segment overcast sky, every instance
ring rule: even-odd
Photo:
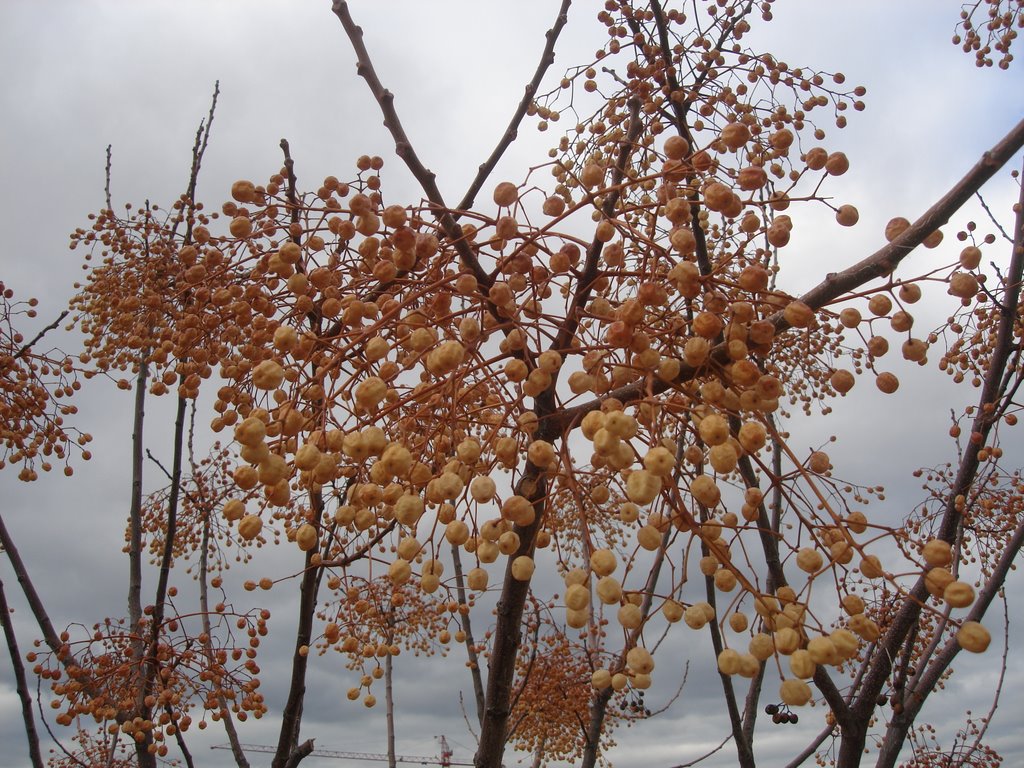
[[[0,277],[20,298],[39,297],[43,322],[59,314],[81,274],[78,252],[67,251],[68,234],[103,205],[104,151],[112,144],[114,207],[125,202],[169,202],[184,189],[196,125],[205,116],[216,79],[222,92],[198,196],[216,208],[239,177],[261,181],[280,167],[279,139],[289,139],[300,184],[316,187],[326,174],[351,177],[358,154],[384,156],[384,186],[392,200],[418,200],[422,195],[393,153],[376,105],[354,70],[354,57],[328,0],[185,0],[144,2],[83,0],[0,0],[0,162],[4,182],[0,191]],[[861,224],[840,239],[830,215],[800,219],[790,246],[787,288],[794,293],[878,248],[885,221],[899,213],[912,219],[930,205],[1024,114],[1022,69],[981,71],[949,42],[961,3],[951,0],[860,1],[778,0],[773,23],[745,41],[791,63],[846,73],[849,82],[866,85],[868,109],[826,143],[848,154],[853,168],[833,190],[861,211]],[[445,198],[456,201],[500,135],[534,67],[558,4],[553,0],[381,0],[351,4],[379,72],[424,163],[436,172]],[[129,397],[103,381],[86,386],[79,423],[95,435],[95,460],[69,480],[53,477],[24,487],[10,470],[0,473],[1,510],[58,625],[123,614],[127,562],[118,556],[128,498]],[[808,447],[842,436],[831,452],[838,475],[890,489],[883,513],[896,516],[923,498],[912,470],[952,458],[947,413],[976,395],[955,390],[942,375],[902,365],[900,392],[886,400],[865,381],[826,418],[794,426],[794,435]],[[726,728],[710,655],[690,645],[691,673],[685,692],[666,714],[616,735],[620,746],[607,756],[619,768],[676,765],[719,742]],[[459,709],[458,690],[468,690],[460,658],[422,663],[404,656],[396,663],[399,752],[435,754],[435,735],[446,734],[463,760],[475,749]],[[324,657],[311,677],[303,733],[324,748],[385,752],[383,706],[371,711],[343,699],[353,678],[338,658]],[[993,656],[968,660],[926,712],[947,738],[961,721],[964,708],[983,711],[993,686]],[[603,40],[594,16],[601,3],[576,3],[547,83],[554,86],[566,66],[586,60]],[[24,738],[6,648],[0,664],[0,768],[27,764]],[[287,651],[274,662],[271,644],[260,655],[272,713],[243,732],[244,741],[274,744],[281,697]],[[492,179],[521,179],[529,166],[542,163],[556,134],[538,134],[528,123]],[[1024,764],[1023,708],[1010,693],[996,716],[991,739],[1012,764]],[[757,750],[767,766],[819,729],[823,711],[818,707],[797,727],[762,727]],[[13,603],[23,652],[37,635],[6,562],[0,562],[0,576]],[[204,751],[225,738],[214,728],[191,736],[199,765],[231,765],[230,753]],[[1007,173],[1019,157],[985,191],[990,208],[1005,219],[1016,193]],[[267,595],[285,649],[294,597],[276,591]],[[680,678],[685,650],[680,644],[678,664],[647,697],[652,709],[669,698]],[[282,555],[261,552],[258,572],[279,575],[296,566]],[[1024,685],[1024,665],[1016,658],[1008,669],[1008,691]],[[167,423],[167,402],[150,405],[150,424]],[[729,745],[708,766],[734,765]],[[913,256],[908,269],[924,269],[935,254]],[[938,324],[946,310],[937,308],[918,322]],[[149,447],[167,457],[156,426]],[[74,338],[53,336],[71,350]],[[347,765],[310,759],[306,765]]]

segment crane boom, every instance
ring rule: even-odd
[[[451,752],[444,743],[441,758],[424,756],[416,756],[396,755],[394,760],[398,763],[425,765],[458,766],[473,766],[473,763],[455,761],[451,760]],[[388,761],[388,754],[335,750],[315,748],[309,755],[328,758],[373,761]],[[276,747],[255,744],[243,743],[239,745],[245,752],[276,753]],[[230,745],[213,745],[210,749],[218,749],[231,750]]]

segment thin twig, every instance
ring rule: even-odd
[[[1008,235],[1008,234],[993,214],[980,192],[980,191],[974,193],[980,204],[990,219],[992,223],[999,231],[1003,237],[1003,238],[1012,243],[1014,239]]]
[[[92,768],[85,763],[67,749],[63,744],[56,736],[50,726],[46,718],[42,703],[41,688],[41,678],[37,678],[36,700],[40,718],[50,738],[65,755],[69,759],[74,763],[82,768]]]
[[[572,0],[562,0],[555,22],[545,34],[546,42],[533,77],[524,90],[524,94],[515,111],[498,144],[487,159],[479,167],[478,172],[457,208],[458,211],[466,211],[472,207],[476,196],[506,150],[517,137],[519,126],[538,90],[545,74],[555,59],[555,45],[561,31],[566,24]]]
[[[715,748],[702,756],[683,764],[672,766],[672,768],[690,768],[709,758],[721,750],[734,737],[730,734]]]
[[[36,336],[22,346],[14,355],[14,359],[19,359],[23,356],[50,331],[56,329],[67,315],[69,314],[69,310],[63,310],[56,319],[37,333]]]
[[[958,762],[957,766],[964,766],[974,753],[980,749],[982,741],[991,723],[997,709],[1001,696],[1006,674],[1010,644],[1009,634],[1010,624],[1008,612],[1008,605],[1005,590],[1001,590],[999,594],[1003,605],[1003,649],[1001,659],[999,678],[993,696],[992,704],[987,714],[981,721],[981,725],[972,744]]]
[[[106,151],[105,176],[105,181],[104,190],[106,207],[108,211],[112,211],[111,193],[110,189],[111,181],[112,157],[112,145],[108,144]]]

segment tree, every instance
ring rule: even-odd
[[[239,765],[245,764],[234,722],[267,713],[256,656],[270,615],[258,605],[235,609],[225,552],[246,560],[271,539],[295,552],[290,571],[243,581],[247,592],[298,588],[296,631],[273,766],[296,766],[314,747],[300,738],[313,649],[340,652],[361,675],[348,697],[373,707],[375,680],[387,680],[402,646],[427,653],[462,643],[474,693],[467,719],[479,726],[476,765],[499,766],[509,742],[544,761],[567,758],[594,766],[622,721],[644,727],[643,693],[661,676],[681,686],[683,665],[658,649],[662,638],[690,632],[710,641],[739,765],[757,763],[758,713],[789,723],[811,699],[827,706],[826,726],[793,759],[890,766],[910,754],[917,765],[987,764],[983,725],[961,735],[957,753],[917,731],[923,705],[948,676],[961,650],[984,652],[992,639],[990,605],[1000,595],[1024,537],[1020,476],[1002,442],[1018,418],[1020,282],[1024,268],[1024,200],[1002,238],[973,222],[956,223],[956,247],[941,229],[1024,145],[1020,122],[915,221],[893,216],[880,250],[828,272],[810,290],[790,291],[790,240],[809,211],[834,210],[837,238],[860,219],[855,206],[830,202],[850,162],[829,138],[866,94],[840,74],[794,67],[746,44],[753,26],[772,20],[772,2],[720,2],[693,8],[611,1],[597,14],[607,33],[596,55],[544,91],[571,3],[558,7],[531,80],[498,144],[458,203],[446,200],[414,146],[345,1],[332,6],[403,162],[422,187],[422,201],[391,202],[380,156],[360,156],[352,179],[327,176],[304,191],[288,142],[282,139],[283,166],[263,183],[239,179],[218,211],[208,212],[195,195],[214,110],[197,133],[187,191],[166,212],[151,203],[118,215],[110,203],[73,237],[73,247],[98,255],[70,308],[86,339],[83,353],[56,362],[65,376],[115,375],[135,396],[128,617],[56,633],[5,528],[3,542],[49,648],[29,656],[51,688],[58,725],[77,725],[83,756],[114,755],[120,734],[131,738],[138,765],[153,765],[176,749],[191,764],[185,735],[194,719],[224,722]],[[956,383],[978,389],[976,403],[953,416],[954,457],[947,466],[922,470],[929,496],[898,520],[866,509],[884,497],[876,486],[846,482],[827,451],[789,437],[801,420],[823,418],[834,400],[875,383],[879,397],[900,395],[900,365],[935,365]],[[36,347],[11,331],[4,336],[4,405],[18,431],[6,444],[26,481],[69,445],[51,403],[70,394],[68,384],[33,383],[30,399],[17,397]],[[984,4],[989,20],[978,32],[979,6],[964,11],[959,40],[984,66],[995,49],[1005,69],[1023,6],[1006,0]],[[169,486],[145,496],[142,430],[147,397],[177,396],[169,471],[152,461]],[[528,115],[549,132],[571,114],[577,119],[544,161],[513,181],[491,176]],[[197,605],[182,606],[171,578],[193,557]],[[947,322],[928,332],[914,322],[919,302],[946,302]],[[148,546],[158,568],[153,603],[141,605],[142,560]],[[941,263],[917,275],[903,265],[916,247],[935,248]],[[197,459],[196,431],[205,425],[231,448]],[[208,588],[225,592],[212,607]]]

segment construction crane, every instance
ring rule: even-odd
[[[453,753],[444,735],[439,737],[440,745],[440,757],[395,755],[395,762],[400,763],[424,765],[436,765],[442,768],[448,768],[452,766],[474,766],[471,762],[452,761]],[[389,761],[388,754],[334,750],[314,748],[309,755],[328,758],[373,761]],[[239,745],[245,752],[276,753],[276,747],[253,744],[243,743]],[[230,750],[232,746],[225,744],[212,746],[211,749],[219,749]]]

